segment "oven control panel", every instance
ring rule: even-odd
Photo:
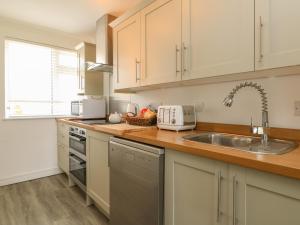
[[[69,129],[69,133],[71,134],[75,134],[80,136],[82,137],[86,137],[86,129],[82,128],[76,127],[71,126]]]

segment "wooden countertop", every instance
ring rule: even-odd
[[[135,126],[124,123],[117,124],[113,124],[93,125],[89,125],[81,123],[80,123],[78,119],[74,118],[65,118],[63,119],[57,119],[58,122],[62,122],[71,125],[76,126],[90,130],[95,131],[101,132],[117,136],[121,136],[128,132],[141,131],[146,129],[150,129],[153,127],[147,127]]]
[[[93,130],[110,134],[135,141],[162,147],[200,156],[222,161],[233,164],[281,175],[290,177],[300,179],[300,147],[288,153],[281,155],[267,155],[255,154],[246,152],[232,148],[219,146],[208,144],[189,141],[182,138],[185,135],[204,132],[199,130],[193,131],[175,132],[171,131],[159,130],[155,127],[138,127],[125,124],[105,125],[84,125],[74,121],[63,119],[58,119],[58,121],[65,122],[69,124],[82,127]],[[289,134],[293,133],[293,136],[298,136],[299,130],[294,130],[287,129]],[[278,129],[275,127],[274,135],[278,134]],[[222,127],[222,131],[225,132],[224,127]],[[231,126],[228,128],[236,128]]]

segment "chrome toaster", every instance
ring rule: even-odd
[[[157,126],[159,129],[176,130],[174,131],[187,130],[191,130],[195,128],[196,126],[196,117],[195,106],[191,105],[164,105],[158,107],[157,120]]]

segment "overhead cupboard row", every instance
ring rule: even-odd
[[[129,17],[113,24],[114,52],[114,87],[116,91],[120,91],[132,88],[205,78],[285,67],[300,65],[300,32],[298,28],[300,24],[300,16],[298,12],[300,7],[300,1],[296,0],[283,1],[277,0],[155,0]]]

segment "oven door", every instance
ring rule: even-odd
[[[69,136],[69,144],[70,152],[71,152],[76,155],[83,159],[87,158],[86,157],[86,138],[72,133],[70,133]]]
[[[86,189],[86,162],[87,161],[83,160],[74,154],[70,153],[69,158],[69,171],[70,175],[78,186],[83,189]]]

